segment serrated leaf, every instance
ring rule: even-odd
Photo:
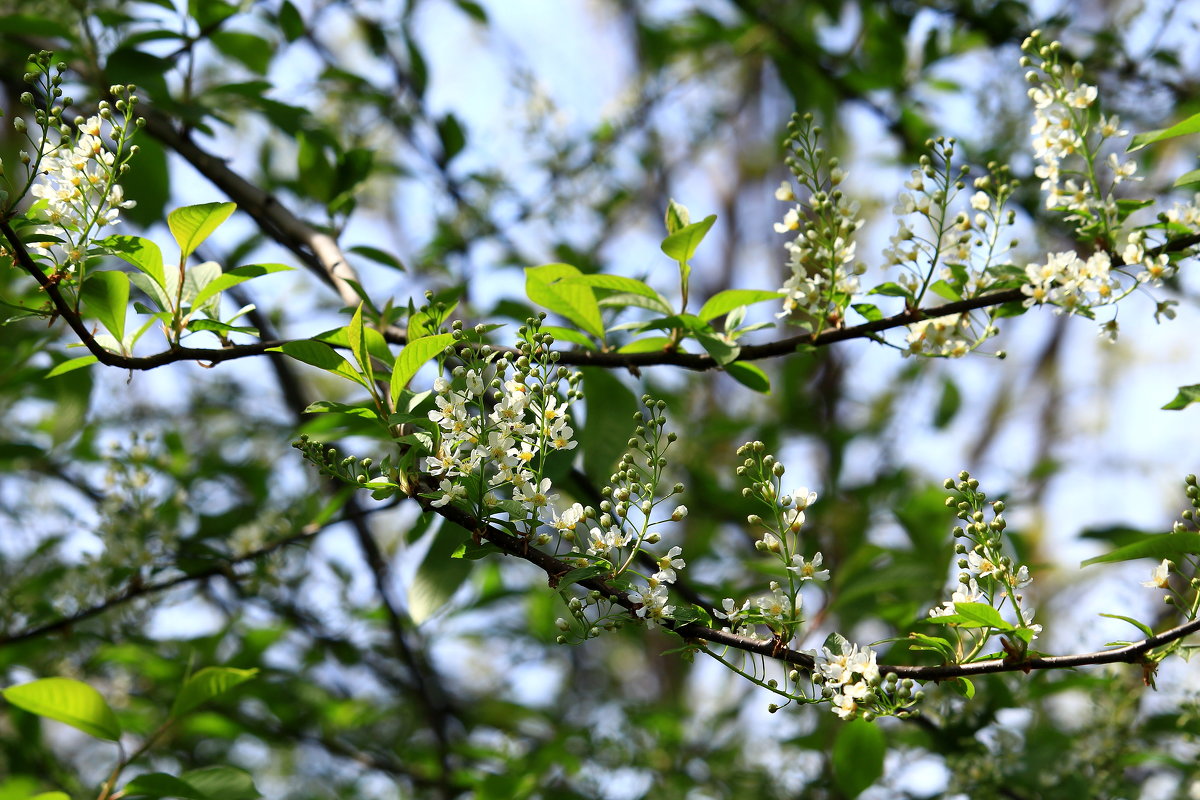
[[[129,278],[125,273],[117,271],[95,271],[90,273],[84,282],[81,293],[85,306],[118,341],[123,340],[129,296],[130,284]]]
[[[178,718],[211,699],[216,697],[251,679],[257,675],[258,669],[241,669],[226,667],[207,667],[197,672],[189,678],[174,701],[171,712],[171,718]]]
[[[171,212],[168,216],[168,225],[180,248],[182,257],[186,259],[236,210],[236,204],[231,202],[215,202],[182,207]]]
[[[0,694],[11,704],[28,712],[62,722],[97,738],[117,742],[121,735],[121,727],[114,712],[97,690],[85,683],[71,679],[54,677],[37,680],[0,690]]]
[[[1081,568],[1099,563],[1114,563],[1143,558],[1149,558],[1158,561],[1164,559],[1177,559],[1186,554],[1200,553],[1200,533],[1186,532],[1175,533],[1146,534],[1143,539],[1119,548],[1109,553],[1082,561]]]
[[[720,292],[707,300],[696,315],[700,320],[708,321],[724,315],[736,308],[770,300],[777,300],[784,296],[782,292],[774,291],[739,289],[733,289]]]

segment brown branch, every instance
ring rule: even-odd
[[[139,112],[146,120],[145,131],[181,156],[248,214],[267,235],[292,252],[327,284],[334,288],[344,305],[357,306],[361,299],[350,283],[362,284],[346,260],[336,240],[331,236],[318,230],[292,213],[273,196],[229,168],[226,162],[201,148],[185,133],[178,131],[167,117],[153,108],[139,106]]]
[[[206,580],[220,576],[232,577],[232,567],[261,558],[287,546],[311,539],[332,525],[374,512],[381,509],[369,509],[341,515],[338,519],[323,523],[310,523],[294,534],[242,555],[222,560],[204,569],[169,579],[152,583],[131,582],[127,587],[97,604],[60,618],[11,633],[0,633],[0,647],[34,639],[66,629],[144,596],[160,593],[182,585]]]
[[[879,671],[921,681],[938,681],[986,674],[1069,668],[1114,663],[1151,664],[1146,654],[1153,649],[1179,640],[1200,630],[1200,620],[1195,620],[1117,649],[1069,655],[1035,657],[1023,660],[997,659],[970,663],[923,666],[899,665],[879,665]],[[423,507],[444,517],[494,545],[507,554],[527,561],[544,570],[552,586],[574,566],[561,559],[531,547],[526,540],[516,537],[504,530],[493,527],[450,505],[434,509],[428,500],[414,494]],[[816,660],[809,653],[780,646],[777,641],[750,638],[696,623],[677,623],[666,619],[663,626],[686,639],[702,641],[776,659],[812,672]],[[629,598],[628,594],[613,587],[599,577],[578,581],[584,588],[596,591],[635,616],[640,606]],[[431,492],[432,487],[418,486],[417,491]]]

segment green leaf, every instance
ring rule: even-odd
[[[1200,169],[1187,172],[1176,179],[1173,185],[1176,188],[1193,185],[1200,184]]]
[[[395,403],[412,378],[423,365],[440,353],[454,342],[453,334],[446,333],[418,338],[405,345],[396,358],[391,375],[390,390],[392,401]]]
[[[663,241],[661,245],[662,252],[681,264],[690,260],[710,229],[717,219],[716,215],[710,215],[701,221],[693,224],[686,225],[678,230],[669,234]]]
[[[834,781],[843,796],[847,798],[855,798],[882,776],[886,746],[882,730],[875,723],[857,719],[845,724],[837,734],[832,750],[832,765]]]
[[[1162,407],[1165,410],[1179,410],[1184,408],[1193,403],[1200,402],[1200,384],[1184,386],[1179,387],[1176,397]]]
[[[559,578],[557,584],[561,589],[587,579],[601,576],[611,572],[613,568],[611,564],[603,563],[598,563],[570,570]]]
[[[121,797],[182,798],[186,800],[210,800],[210,796],[202,792],[183,780],[167,773],[148,773],[138,776],[125,786]]]
[[[91,354],[78,357],[63,362],[57,365],[44,376],[46,378],[51,378],[97,362],[97,357]]]
[[[957,301],[962,300],[961,293],[945,280],[937,280],[929,286],[930,290],[939,296],[950,301]]]
[[[133,285],[149,297],[156,306],[158,310],[172,314],[174,309],[174,295],[167,292],[151,276],[138,272],[131,272],[128,276]],[[171,282],[173,286],[177,286],[177,279]],[[135,302],[135,310],[137,305]]]
[[[707,321],[717,318],[740,306],[753,304],[769,300],[777,300],[784,296],[782,292],[759,290],[734,289],[720,292],[707,300],[696,315],[702,320]]]
[[[735,361],[740,353],[741,348],[737,345],[729,342],[717,335],[701,333],[697,333],[694,337],[714,359],[720,366],[725,366]]]
[[[673,199],[670,199],[668,205],[665,216],[665,224],[668,235],[674,234],[687,226],[690,222],[690,214],[687,208]]]
[[[1153,636],[1154,632],[1149,626],[1131,617],[1114,614],[1100,613],[1099,615],[1103,617],[1121,620],[1126,622],[1136,627],[1148,637]]]
[[[941,624],[954,624],[966,628],[995,628],[1002,631],[1009,631],[1016,630],[1014,626],[1003,619],[995,608],[985,603],[965,602],[956,602],[954,606],[957,613],[930,618],[929,621]]]
[[[95,244],[107,250],[152,278],[157,285],[165,289],[167,287],[161,250],[155,242],[141,237],[118,235],[99,240]]]
[[[734,362],[725,366],[725,370],[729,375],[740,383],[757,392],[765,394],[770,394],[770,380],[766,373],[758,366],[744,362]]]
[[[360,302],[353,315],[350,324],[345,328],[351,351],[359,365],[361,371],[369,384],[374,384],[374,371],[367,348],[362,319],[362,312],[363,304]]]
[[[607,480],[616,462],[625,453],[627,440],[634,427],[632,417],[639,407],[633,392],[608,370],[586,366],[583,371],[583,388],[586,411],[584,424],[577,434],[584,456],[584,467],[586,474],[597,480]]]
[[[358,245],[349,248],[348,252],[360,255],[376,263],[401,271],[406,271],[404,264],[395,256],[385,251],[374,247],[363,245]]]
[[[76,680],[56,677],[42,679],[4,689],[0,693],[10,704],[29,712],[65,723],[97,738],[118,742],[121,735],[121,728],[116,716],[99,692],[87,684]]]
[[[852,308],[867,320],[873,322],[883,319],[883,315],[879,308],[873,304],[865,303],[852,304]]]
[[[1133,152],[1151,144],[1182,136],[1200,132],[1200,112],[1166,129],[1147,131],[1133,136],[1126,152]]]
[[[202,307],[207,300],[231,287],[239,284],[250,279],[273,273],[292,270],[290,266],[278,263],[266,263],[241,266],[225,272],[214,278],[201,288],[192,301],[193,307]]]
[[[570,320],[588,333],[599,339],[604,340],[604,328],[600,310],[594,292],[590,286],[562,282],[562,278],[575,277],[581,275],[577,268],[566,264],[549,264],[526,269],[526,293],[530,300]]]
[[[634,340],[627,343],[618,349],[618,353],[628,353],[655,352],[664,351],[668,346],[672,344],[672,338],[664,336],[654,336]]]
[[[168,216],[168,225],[181,251],[181,257],[186,259],[231,215],[236,208],[236,204],[231,202],[214,202],[183,207],[172,211]]]
[[[304,363],[321,368],[365,386],[364,380],[344,358],[330,347],[322,342],[310,340],[300,340],[285,343],[277,347],[270,348],[269,351],[280,352]]]
[[[595,350],[596,346],[594,342],[585,335],[575,329],[548,325],[542,325],[541,331],[552,335],[557,342],[569,342],[589,350]]]
[[[215,800],[256,800],[262,796],[255,787],[252,777],[248,772],[237,768],[225,766],[214,766],[185,772],[179,777],[196,790]]]
[[[129,297],[130,283],[129,278],[125,273],[117,271],[95,271],[89,274],[83,285],[81,293],[83,301],[89,310],[119,342],[123,339]]]
[[[898,284],[893,282],[886,282],[871,289],[867,294],[870,295],[877,294],[887,296],[891,296],[909,298],[913,297],[911,292]]]
[[[219,30],[209,34],[208,38],[219,52],[236,60],[258,75],[265,75],[269,68],[274,50],[272,42],[254,34],[239,31]]]
[[[1099,563],[1114,563],[1143,558],[1149,558],[1160,561],[1164,559],[1180,559],[1183,555],[1200,553],[1200,533],[1186,532],[1174,533],[1145,534],[1141,540],[1118,548],[1110,553],[1081,561],[1081,567]]]
[[[294,42],[304,35],[306,28],[302,17],[293,3],[288,0],[283,0],[277,16],[277,22],[288,43]]]
[[[961,694],[968,700],[972,699],[975,695],[975,687],[972,681],[964,677],[959,676],[956,680],[956,687]]]
[[[471,560],[452,557],[459,547],[471,538],[470,533],[460,526],[447,520],[443,520],[410,584],[407,597],[409,613],[415,623],[420,624],[429,618],[445,605],[466,579],[472,568]]]
[[[170,716],[176,719],[211,699],[218,696],[251,679],[257,674],[258,669],[241,669],[226,667],[209,667],[200,670],[187,680],[173,704]]]
[[[334,168],[326,154],[323,141],[316,135],[308,131],[299,131],[296,136],[298,145],[297,156],[297,169],[301,190],[308,196],[323,202],[331,201],[335,175]]]
[[[487,13],[483,6],[473,0],[455,0],[456,5],[476,22],[483,24],[488,23],[488,18]]]
[[[623,276],[604,274],[591,274],[564,278],[559,281],[563,285],[582,285],[594,288],[611,290],[620,293],[617,297],[628,295],[636,296],[649,301],[637,303],[640,307],[654,308],[665,314],[672,313],[669,301],[658,292],[640,280]]]
[[[464,149],[466,142],[466,136],[461,123],[453,113],[448,113],[436,122],[436,128],[442,148],[442,153],[439,160],[442,165],[447,164]]]
[[[933,427],[938,430],[942,430],[951,422],[961,406],[961,394],[956,384],[949,376],[944,376],[942,383],[942,391],[934,414]]]
[[[218,301],[214,295],[210,295],[204,306],[194,301],[206,288],[223,274],[220,265],[212,261],[208,261],[196,265],[186,271],[182,294],[182,302],[196,311],[202,310],[216,317],[216,306]]]

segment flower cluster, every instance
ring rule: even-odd
[[[817,499],[816,493],[802,487],[788,494],[783,492],[781,480],[786,468],[766,452],[764,443],[757,441],[743,445],[737,452],[746,459],[736,472],[748,484],[742,491],[744,497],[758,501],[768,518],[754,513],[748,517],[749,524],[764,526],[763,536],[755,543],[756,549],[774,556],[779,562],[786,587],[779,581],[770,581],[768,594],[758,597],[753,606],[748,598],[739,606],[733,598],[725,598],[717,615],[739,634],[754,638],[760,637],[758,626],[766,626],[774,636],[785,642],[792,639],[803,622],[803,600],[798,591],[805,581],[829,581],[830,571],[823,568],[823,554],[817,551],[810,560],[801,553],[800,536],[806,517],[806,511]]]
[[[877,661],[877,655],[873,649],[853,644],[836,633],[827,639],[823,648],[816,655],[813,683],[821,687],[821,697],[831,703],[831,710],[844,721],[860,717],[868,719],[884,715],[894,715],[904,718],[918,713],[912,707],[925,696],[911,679],[900,680],[893,672],[882,676]]]
[[[792,116],[784,146],[790,150],[786,162],[806,196],[803,201],[798,199],[791,183],[785,180],[776,192],[776,198],[793,204],[775,230],[779,233],[797,233],[787,245],[791,275],[780,290],[786,293],[783,310],[778,316],[818,331],[828,324],[838,325],[851,296],[859,292],[859,277],[866,272],[866,264],[855,260],[856,246],[853,236],[863,224],[857,203],[848,200],[838,187],[846,177],[836,158],[829,158],[817,144],[821,129],[813,125],[812,114]]]
[[[919,321],[910,326],[907,341],[908,348],[904,355],[918,355],[938,357],[956,358],[964,356],[979,346],[982,342],[996,333],[996,328],[990,324],[986,325],[980,333],[975,330],[977,324],[968,313],[961,313]]]
[[[434,381],[434,408],[427,417],[437,428],[430,454],[421,461],[421,471],[440,481],[431,505],[440,507],[456,501],[467,502],[479,517],[488,518],[500,508],[509,513],[511,520],[523,522],[527,533],[531,533],[545,520],[560,530],[573,530],[583,513],[572,511],[560,516],[554,510],[552,480],[545,475],[549,455],[577,447],[570,422],[569,401],[582,394],[575,388],[583,376],[554,365],[558,353],[551,352],[552,336],[540,331],[540,319],[533,318],[519,330],[518,354],[513,362],[503,356],[489,363],[489,352],[480,360],[473,348],[464,348],[462,354],[470,366],[455,367],[452,381],[440,376]],[[498,492],[507,488],[511,493],[511,503],[504,506]],[[566,383],[566,398],[559,394]]]
[[[63,272],[73,272],[88,257],[88,245],[101,228],[117,224],[122,210],[133,208],[134,202],[126,199],[118,178],[126,171],[129,160],[138,150],[130,141],[135,130],[144,123],[129,117],[138,99],[131,86],[111,86],[110,91],[117,99],[114,104],[100,101],[96,114],[88,118],[78,117],[71,126],[60,121],[61,106],[55,105],[37,117],[44,130],[39,140],[30,142],[35,146],[36,158],[31,162],[32,182],[30,193],[37,199],[32,211],[46,223],[39,227],[38,234],[53,238],[36,245]],[[32,93],[21,96],[26,103],[33,105]],[[62,91],[55,85],[50,85],[51,96]],[[51,143],[51,136],[57,136],[57,142]]]
[[[1105,163],[1110,174],[1106,186],[1098,178],[1099,151],[1106,140],[1127,135],[1116,116],[1107,117],[1097,111],[1098,88],[1082,81],[1083,66],[1075,63],[1068,70],[1059,61],[1061,46],[1059,42],[1042,43],[1039,31],[1034,31],[1023,43],[1021,65],[1027,68],[1026,79],[1031,85],[1028,94],[1034,105],[1035,122],[1031,128],[1035,158],[1040,162],[1034,172],[1041,180],[1047,208],[1068,211],[1067,220],[1080,223],[1082,231],[1102,235],[1108,242],[1119,225],[1121,215],[1113,191],[1120,182],[1132,179],[1136,170],[1136,162],[1122,160],[1113,152]]]
[[[988,502],[977,481],[965,471],[959,474],[958,481],[947,479],[944,485],[951,492],[946,501],[947,506],[955,508],[957,517],[966,524],[953,528],[959,573],[958,582],[950,600],[931,610],[928,617],[953,626],[959,623],[955,616],[961,613],[959,603],[986,604],[1000,610],[1010,607],[1015,620],[1011,633],[1023,649],[1041,630],[1041,626],[1033,622],[1034,611],[1023,604],[1023,596],[1018,591],[1031,583],[1028,567],[1014,563],[1013,559],[1003,553],[1003,532],[1007,525],[1002,513],[1006,507],[1003,501]],[[979,653],[989,638],[989,628],[968,627],[971,632],[984,630],[983,635],[967,634],[974,639],[970,652],[958,654],[960,661],[968,661]],[[985,509],[990,504],[993,517],[986,522]]]

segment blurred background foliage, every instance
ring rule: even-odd
[[[1189,3],[782,0],[492,0],[305,2],[10,0],[0,3],[0,80],[7,117],[16,113],[26,53],[49,48],[70,65],[70,90],[83,114],[111,83],[136,82],[149,110],[304,218],[339,234],[372,297],[406,303],[429,289],[457,299],[467,321],[522,321],[532,310],[513,287],[523,267],[553,261],[644,278],[666,293],[674,281],[656,246],[670,197],[719,219],[697,262],[693,295],[781,284],[785,263],[771,193],[785,175],[778,144],[792,110],[814,111],[852,175],[847,187],[869,212],[866,259],[877,263],[895,190],[932,135],[957,135],[971,163],[1008,162],[1026,182],[1021,199],[1026,252],[1070,246],[1041,206],[1029,156],[1018,44],[1036,26],[1058,37],[1100,86],[1102,101],[1136,132],[1200,111],[1195,10]],[[303,408],[348,389],[294,363],[264,358],[212,367],[184,363],[132,375],[94,368],[43,379],[73,340],[64,325],[14,319],[0,329],[0,668],[4,685],[50,675],[78,677],[102,690],[131,732],[152,731],[190,666],[260,667],[259,678],[186,719],[139,767],[170,772],[221,763],[244,767],[268,798],[834,798],[850,796],[832,774],[838,719],[813,708],[766,714],[767,696],[710,663],[686,663],[665,634],[628,629],[573,648],[554,645],[559,600],[529,566],[507,560],[449,561],[447,537],[410,507],[350,497],[305,470],[289,444],[299,432],[347,440],[356,455],[375,455],[368,430]],[[1176,482],[1197,451],[1196,425],[1153,417],[1178,385],[1147,377],[1179,369],[1196,306],[1184,276],[1180,319],[1162,331],[1122,320],[1128,343],[1100,352],[1089,324],[1043,314],[1014,323],[1001,344],[1012,357],[953,363],[911,361],[864,341],[765,363],[774,391],[757,396],[722,375],[655,369],[589,377],[586,410],[619,441],[640,386],[665,399],[680,441],[674,466],[691,513],[672,535],[687,554],[691,586],[711,602],[764,588],[733,472],[739,443],[759,438],[822,498],[810,512],[807,551],[822,550],[834,576],[826,603],[812,596],[813,646],[835,629],[862,643],[906,634],[944,596],[953,545],[940,480],[966,466],[1014,509],[1021,562],[1041,565],[1034,587],[1046,650],[1092,649],[1131,631],[1095,623],[1095,610],[1156,615],[1127,572],[1076,572],[1092,538],[1115,543],[1130,526],[1164,530],[1181,500]],[[969,704],[948,687],[930,687],[923,718],[886,724],[886,774],[864,797],[1194,797],[1197,746],[1193,669],[1165,669],[1152,696],[1137,669],[987,678]],[[0,715],[0,800],[56,789],[87,798],[112,766],[113,749],[11,708]],[[165,213],[179,204],[225,199],[169,142],[144,132],[126,193],[139,202],[124,224],[163,237]],[[265,335],[308,336],[339,325],[340,299],[302,270],[234,292]],[[266,231],[237,216],[203,255],[224,264],[290,259]],[[1192,157],[1183,144],[1143,161],[1144,193],[1163,194]],[[0,300],[36,303],[39,292],[23,273],[0,269]],[[0,146],[9,164],[21,144],[6,124]],[[898,646],[880,659],[905,663],[916,655]]]

